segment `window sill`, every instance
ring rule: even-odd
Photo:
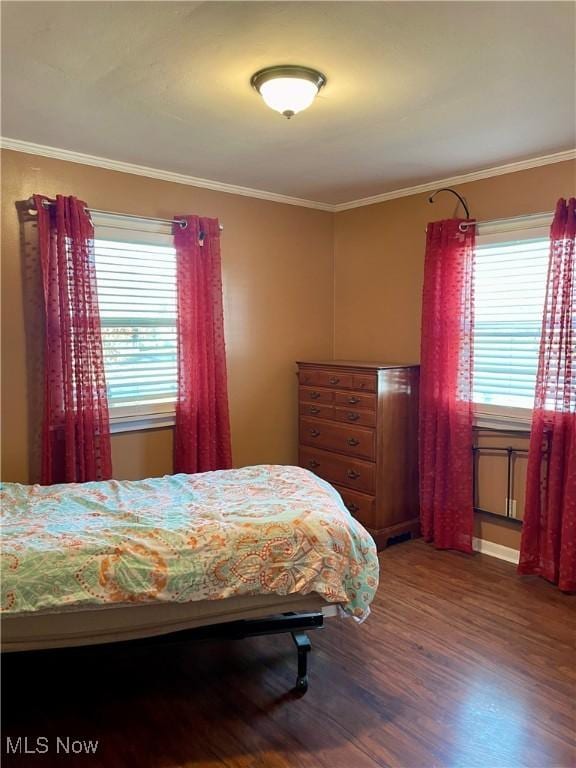
[[[110,434],[116,434],[126,432],[166,428],[174,426],[175,420],[175,412],[141,414],[139,415],[111,416],[110,421]]]
[[[531,429],[532,413],[531,409],[515,408],[509,408],[494,406],[475,406],[474,411],[474,426],[480,429],[484,429],[499,430],[509,432],[514,432],[529,433]]]

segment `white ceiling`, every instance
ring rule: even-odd
[[[332,204],[343,202],[470,171],[569,149],[576,145],[575,68],[576,63],[575,6],[572,2],[2,2],[2,135],[11,138]],[[326,73],[329,82],[312,107],[289,121],[267,108],[248,83],[253,71],[276,63],[295,63],[315,67]]]

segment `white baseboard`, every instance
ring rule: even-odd
[[[515,549],[474,537],[473,540],[473,549],[483,554],[501,559],[514,564],[518,564],[519,560],[519,551]]]

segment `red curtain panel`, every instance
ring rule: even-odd
[[[174,223],[174,240],[177,258],[177,324],[178,346],[178,387],[174,444],[174,471],[188,473],[230,468],[232,464],[228,401],[223,312],[220,241],[218,220],[189,216],[179,218],[187,222],[185,227]]]
[[[41,483],[80,482],[112,478],[108,407],[97,291],[92,225],[85,203],[73,197],[58,196],[55,202],[35,194],[45,309],[45,393]]]
[[[576,245],[576,199],[572,198],[567,202],[562,198],[558,202],[551,230],[550,257],[537,378],[528,462],[526,504],[522,532],[519,572],[525,574],[537,574],[556,584],[564,591],[576,591],[576,373],[575,369],[576,315],[575,255]]]
[[[445,220],[429,224],[427,231],[423,300],[421,356],[420,425],[419,431],[421,527],[424,538],[439,548],[449,548],[468,553],[472,551],[473,525],[473,420],[472,403],[473,325],[474,305],[473,296],[475,225],[471,223],[461,231],[461,220]]]

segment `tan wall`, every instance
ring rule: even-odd
[[[332,214],[211,191],[4,150],[2,186],[2,476],[4,480],[29,482],[29,400],[38,388],[27,371],[24,313],[33,311],[23,298],[22,262],[15,202],[34,192],[76,194],[93,207],[164,218],[186,212],[219,217],[225,228],[222,241],[228,364],[234,460],[236,465],[264,462],[290,463],[296,460],[296,411],[293,361],[299,358],[341,358],[411,362],[419,360],[420,316],[426,222],[455,214],[452,196],[440,195],[433,207],[427,203],[427,193],[336,214]],[[458,190],[467,197],[474,217],[485,220],[551,210],[558,196],[576,194],[576,162],[566,162],[461,185]],[[113,437],[113,468],[118,478],[136,478],[171,472],[172,429],[119,434]],[[519,527],[490,517],[476,516],[476,536],[517,548]],[[502,459],[482,459],[488,480],[481,486],[482,501],[490,508],[502,502]]]
[[[426,224],[430,221],[451,217],[455,211],[455,197],[442,192],[431,206],[427,201],[430,193],[425,193],[337,213],[335,219],[335,357],[374,360],[385,359],[406,363],[419,361],[421,305]],[[576,195],[576,161],[568,161],[460,185],[454,188],[466,197],[473,215],[479,221],[551,211],[558,197]]]
[[[95,208],[169,218],[175,214],[192,213],[219,218],[224,227],[222,240],[225,318],[234,463],[238,466],[255,463],[293,463],[296,459],[296,414],[295,359],[331,356],[333,301],[332,297],[333,217],[330,213],[264,201],[4,150],[2,158],[2,475],[5,481],[29,481],[29,399],[38,387],[27,374],[25,312],[37,311],[23,298],[22,260],[15,202],[37,192],[49,195],[74,194]],[[172,429],[113,435],[114,475],[119,478],[135,478],[162,474],[171,471]]]
[[[451,217],[455,212],[455,199],[449,194],[440,194],[433,205],[428,204],[426,193],[338,213],[335,220],[335,288],[334,349],[336,358],[383,360],[407,363],[419,361],[422,282],[426,224],[430,221]],[[480,221],[550,211],[559,197],[576,194],[576,162],[570,161],[460,185],[456,189],[467,198],[473,216]],[[519,530],[516,525],[478,516],[475,535],[507,546],[518,547]],[[485,504],[502,504],[500,474],[504,464],[499,460],[483,459],[484,470],[481,492]]]

